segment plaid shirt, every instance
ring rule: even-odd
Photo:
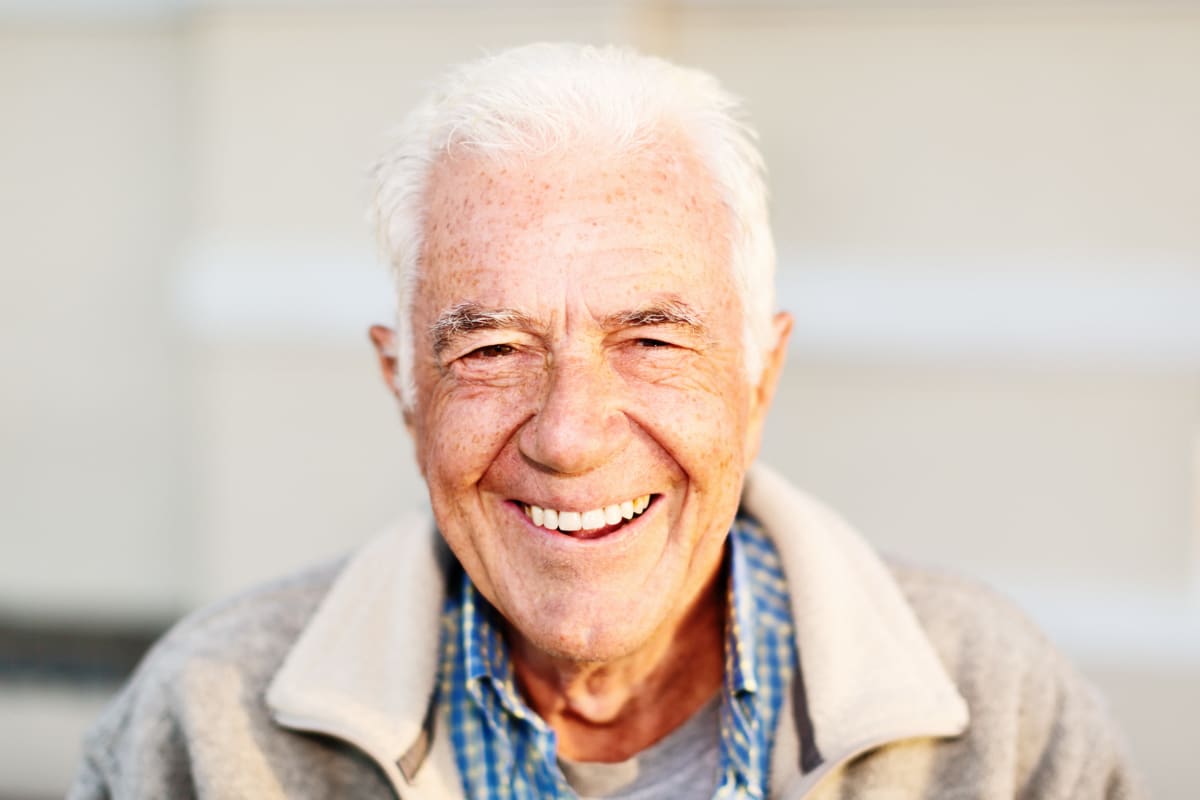
[[[576,797],[556,761],[556,733],[521,699],[495,612],[464,573],[458,591],[449,591],[442,617],[442,638],[438,701],[450,722],[450,734],[465,795],[473,800],[531,800]],[[776,550],[756,521],[739,515],[728,537],[726,565],[730,571],[725,650],[725,670],[720,711],[720,771],[715,798],[766,798],[773,733],[795,670],[796,656],[788,592]]]

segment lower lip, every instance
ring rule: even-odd
[[[543,535],[545,539],[563,546],[595,546],[627,540],[643,527],[640,523],[655,509],[659,495],[651,495],[650,503],[642,513],[616,526],[607,526],[598,529],[584,530],[569,533],[550,529],[535,524],[525,512],[522,504],[509,500],[509,504],[527,526]]]

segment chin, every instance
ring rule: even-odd
[[[530,640],[539,650],[557,660],[581,663],[600,664],[618,661],[636,652],[644,642],[644,637],[623,635],[607,631],[591,631],[584,633],[576,629],[557,632],[547,632],[547,635]]]
[[[609,663],[626,657],[637,651],[651,638],[654,628],[650,618],[657,609],[644,609],[611,610],[606,618],[597,619],[593,614],[572,614],[560,609],[536,614],[532,625],[515,626],[523,639],[541,652],[555,659],[583,663]]]

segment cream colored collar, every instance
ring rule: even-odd
[[[968,727],[968,709],[887,567],[863,539],[828,508],[791,486],[775,472],[758,464],[747,476],[742,506],[760,521],[777,547],[788,583],[807,707],[822,763],[800,774],[795,768],[800,756],[794,715],[781,721],[773,764],[773,785],[781,796],[799,796],[834,767],[857,754],[887,742],[916,737],[942,737],[960,735]]]
[[[806,787],[837,762],[876,744],[914,736],[953,736],[966,729],[967,707],[943,668],[907,602],[881,559],[841,519],[764,467],[758,465],[747,474],[743,507],[761,522],[779,550],[791,597],[807,705],[824,767],[800,776],[796,732],[782,729],[776,748],[786,768],[776,786]],[[405,797],[455,797],[461,793],[446,736],[428,738],[431,703],[439,661],[439,619],[444,597],[444,550],[428,515],[411,515],[360,549],[336,580],[269,687],[267,701],[277,721],[290,728],[322,732],[350,742],[374,758]]]

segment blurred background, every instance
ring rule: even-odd
[[[813,0],[669,0],[613,3],[369,2],[362,0],[0,0],[0,781],[0,798],[61,796],[76,766],[80,737],[147,643],[180,614],[232,591],[354,547],[423,495],[396,411],[378,381],[365,327],[391,317],[390,289],[364,222],[368,168],[388,130],[446,65],[509,45],[550,38],[623,43],[711,70],[748,101],[770,169],[780,261],[780,303],[798,318],[791,360],[768,431],[764,458],[837,507],[885,552],[974,575],[1014,597],[1105,691],[1157,798],[1193,798],[1200,776],[1193,731],[1200,696],[1200,2]]]

